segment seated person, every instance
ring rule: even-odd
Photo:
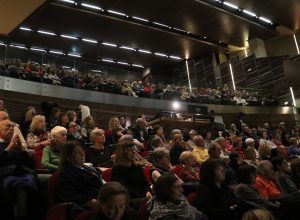
[[[292,136],[289,140],[290,147],[289,145],[288,150],[288,155],[289,157],[294,156],[300,156],[300,150],[297,142],[298,142],[297,138],[293,137]]]
[[[243,217],[242,215],[242,220],[254,220],[261,219],[276,220],[276,219],[271,212],[268,211],[268,210],[257,208],[258,209],[254,209],[247,211],[249,212],[244,213]],[[288,217],[287,219],[289,219]]]
[[[290,171],[288,163],[283,157],[275,157],[271,160],[275,174],[275,180],[277,181],[277,185],[280,187],[281,191],[285,194],[289,194],[297,191],[298,190],[296,184],[294,183],[290,174]]]
[[[198,135],[194,137],[194,142],[196,146],[193,151],[193,154],[196,160],[199,164],[201,164],[209,158],[208,150],[206,148],[205,150],[205,145],[204,138],[202,136]]]
[[[134,154],[134,147],[133,138],[130,142],[128,140],[120,142],[117,146],[115,150],[115,164],[112,168],[111,181],[115,181],[119,182],[123,185],[128,189],[130,199],[142,199],[146,197],[151,195],[149,192],[150,188],[148,184],[142,167],[138,165],[135,159]]]
[[[217,220],[230,219],[234,219],[235,213],[234,209],[236,208],[234,197],[228,188],[224,183],[225,179],[225,172],[223,167],[223,163],[219,160],[215,159],[210,159],[205,162],[201,165],[200,179],[200,183],[197,194],[195,198],[195,207],[199,210],[203,212],[209,219]]]
[[[291,161],[291,176],[293,181],[296,185],[298,190],[300,190],[300,158],[296,158]]]
[[[97,196],[99,190],[103,184],[103,181],[99,172],[95,168],[84,165],[85,159],[84,153],[82,147],[76,143],[71,142],[67,142],[62,146],[62,151],[60,165],[60,170],[57,182],[56,193],[56,197],[58,198],[58,202],[71,202],[76,203],[80,206],[87,209],[95,208],[99,208],[99,202]]]
[[[244,212],[250,209],[255,208],[262,208],[271,209],[278,208],[279,206],[272,202],[271,202],[264,198],[260,196],[259,191],[255,188],[256,174],[256,170],[253,166],[245,164],[239,167],[237,171],[237,179],[239,183],[235,190],[235,195],[237,199],[240,206],[241,211]]]
[[[170,151],[170,156],[172,165],[176,165],[180,164],[179,158],[182,152],[186,150],[187,150],[187,146],[183,139],[183,138],[182,134],[175,134],[172,139],[172,147]]]
[[[34,213],[29,212],[28,208],[33,205],[34,207],[35,203],[31,201],[37,193],[38,188],[37,185],[37,181],[34,168],[34,161],[28,155],[25,150],[21,146],[18,135],[13,136],[14,130],[14,123],[9,120],[5,120],[0,123],[0,194],[0,200],[4,200],[5,203],[9,202],[13,206],[13,210],[15,219],[24,219],[29,216]],[[1,216],[5,218],[6,212],[8,210],[2,210],[3,206],[1,204]]]
[[[271,162],[266,160],[263,160],[258,164],[257,171],[256,183],[255,184],[257,189],[262,197],[268,199],[278,199],[281,195],[280,189],[279,189],[273,181],[272,179],[273,175],[273,167]]]
[[[152,220],[177,219],[188,220],[196,219],[198,220],[205,219],[202,213],[188,203],[188,202],[182,194],[183,190],[181,186],[182,181],[174,175],[166,173],[159,177],[155,185],[155,190],[156,194],[148,203],[148,210],[150,214],[149,219]]]
[[[84,141],[78,130],[78,126],[76,122],[72,121],[71,121],[69,122],[68,122],[66,127],[67,131],[67,141],[76,141],[82,143],[84,143]]]
[[[66,139],[67,132],[66,128],[65,128],[61,126],[55,126],[51,131],[51,135],[52,139],[51,144],[43,149],[43,153],[42,160],[41,164],[43,169],[48,169],[52,171],[54,171],[58,169],[59,165],[61,152],[62,146],[65,143]]]
[[[90,138],[93,143],[93,145],[86,150],[86,162],[92,163],[94,167],[112,167],[113,163],[111,157],[113,153],[113,148],[109,146],[104,146],[105,140],[105,131],[101,129],[96,128],[91,132],[90,137]]]
[[[27,140],[28,146],[30,149],[39,150],[43,149],[46,145],[47,146],[51,144],[51,141],[46,130],[46,126],[45,117],[41,115],[37,115],[33,117],[30,127],[30,131],[27,136]]]
[[[198,182],[199,180],[199,168],[193,166],[197,165],[196,164],[196,161],[194,156],[192,152],[188,151],[184,151],[180,156],[180,161],[184,166],[184,167],[181,173],[180,178],[185,182]]]
[[[96,215],[89,218],[87,219],[90,220],[129,220],[138,219],[138,217],[134,211],[128,207],[128,193],[125,187],[123,186],[118,182],[109,182],[105,184],[101,187],[101,188],[98,195],[98,199],[100,204],[99,207],[99,211]]]
[[[171,164],[170,163],[170,157],[169,152],[166,148],[162,147],[157,147],[153,152],[152,156],[154,164],[154,170],[152,173],[152,181],[155,183],[159,176],[160,176],[165,173],[173,173]]]

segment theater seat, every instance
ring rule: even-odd
[[[176,165],[173,169],[174,173],[180,178],[181,178],[181,174],[184,167],[182,166],[184,165]]]
[[[57,182],[59,174],[59,172],[55,172],[55,174],[54,172],[50,178],[49,177],[48,184],[48,189],[47,187],[49,201],[49,205],[51,206],[55,204],[56,200],[56,193],[55,189],[56,191]]]
[[[110,168],[102,172],[102,177],[104,181],[109,182],[111,180],[112,168]]]
[[[187,200],[188,200],[191,206],[194,206],[194,201],[197,194],[198,193],[195,192],[191,193],[191,194],[187,196]]]
[[[150,183],[151,185],[151,178],[152,180],[151,176],[151,172],[153,169],[153,167],[149,166],[148,166],[144,168],[144,174],[149,185]]]
[[[59,203],[49,209],[46,216],[46,220],[70,220],[70,214],[69,216],[70,209],[72,205],[72,203]]]
[[[97,215],[98,211],[99,210],[88,210],[90,211],[86,211],[78,215],[75,219],[76,220],[86,220],[95,215]]]
[[[43,150],[41,149],[37,150],[36,149],[34,156],[34,158],[36,169],[41,169],[41,163],[43,154]]]
[[[149,218],[150,213],[149,213],[147,205],[147,200],[144,200],[138,211],[139,219],[140,220],[148,220]]]

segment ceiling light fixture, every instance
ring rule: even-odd
[[[111,59],[102,59],[103,62],[113,63],[115,62]]]
[[[139,17],[135,16],[132,16],[132,18],[138,20],[146,22],[149,22],[149,20]]]
[[[117,64],[123,65],[127,65],[128,67],[129,63],[123,62],[117,62]]]
[[[5,46],[7,45],[3,42],[0,42],[0,46]]]
[[[127,15],[123,13],[117,11],[111,10],[107,10],[108,12],[114,14],[126,17]]]
[[[75,57],[81,58],[80,57],[82,56],[79,54],[68,53],[68,56]]]
[[[18,29],[22,30],[32,32],[33,30],[29,28],[25,27],[21,27]]]
[[[23,49],[27,50],[27,48],[25,46],[21,45],[14,45],[13,44],[9,45],[9,46],[20,49]]]
[[[256,14],[252,12],[247,10],[243,10],[244,13],[253,17],[256,17]]]
[[[102,73],[102,71],[100,70],[91,70],[91,72]]]
[[[72,67],[66,66],[62,66],[62,68],[66,69],[70,69]]]
[[[153,24],[157,24],[156,25],[165,27],[170,28],[169,26],[161,23],[155,22],[153,22]]]
[[[40,48],[36,48],[32,47],[29,49],[33,51],[46,52],[46,50]]]
[[[169,56],[171,59],[181,60],[183,59],[177,56]]]
[[[96,44],[99,43],[95,40],[83,38],[82,41]]]
[[[61,37],[69,39],[78,40],[78,38],[73,36],[67,35],[60,35]]]
[[[39,30],[36,32],[47,35],[55,36],[56,34],[52,32],[41,30]]]
[[[133,51],[136,51],[136,49],[129,47],[125,46],[121,46],[120,48]]]
[[[142,49],[138,49],[138,53],[139,52],[147,54],[151,54],[151,51],[146,50]]]
[[[60,0],[60,1],[73,4],[75,4],[77,3],[71,0]]]
[[[231,3],[224,1],[223,4],[231,8],[235,9],[239,9],[239,7]]]
[[[272,21],[264,17],[259,17],[259,20],[261,20],[267,23],[273,24],[272,23]]]
[[[167,55],[162,53],[154,53],[155,55],[163,57],[167,57]]]
[[[178,28],[174,28],[173,26],[173,29],[181,32],[188,33],[186,31]]]
[[[104,11],[102,8],[94,5],[83,3],[81,3],[82,6],[93,9],[97,10]]]
[[[136,64],[132,64],[133,67],[144,68],[144,66]]]
[[[117,45],[112,43],[105,42],[101,43],[106,46],[115,47],[117,47]]]
[[[65,54],[63,52],[54,50],[50,50],[49,52],[53,54],[57,54],[61,55]]]

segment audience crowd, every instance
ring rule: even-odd
[[[73,70],[64,68],[56,68],[55,66],[46,64],[41,65],[32,61],[28,61],[27,63],[23,63],[18,59],[10,59],[5,63],[0,60],[0,75],[54,85],[59,85],[67,87],[83,89],[123,95],[129,96],[168,100],[175,100],[209,104],[238,105],[246,105],[257,106],[266,105],[271,106],[279,104],[274,95],[267,95],[263,92],[255,90],[233,90],[225,84],[223,88],[194,88],[190,91],[187,86],[167,85],[162,83],[156,84],[148,82],[137,81],[129,82],[126,80],[121,81],[111,78],[107,78],[98,73],[84,73],[77,70]]]
[[[30,105],[21,122],[16,123],[11,121],[4,102],[0,101],[0,205],[2,219],[42,219],[56,212],[57,220],[63,210],[55,208],[68,204],[67,216],[72,219],[89,214],[85,219],[99,220],[106,219],[114,220],[135,219],[165,220],[174,219],[190,220],[207,219],[211,220],[232,219],[236,220],[271,219],[298,219],[298,207],[300,203],[300,133],[298,124],[288,128],[284,121],[272,128],[268,122],[253,129],[241,120],[236,120],[225,130],[220,131],[210,130],[191,130],[186,133],[182,132],[183,128],[173,129],[169,135],[161,125],[150,126],[143,115],[137,118],[136,123],[128,127],[123,116],[116,116],[111,118],[108,125],[98,125],[91,115],[86,115],[82,121],[76,111],[61,112],[58,104],[43,102],[41,106],[42,112],[38,112]]]

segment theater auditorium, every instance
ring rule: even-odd
[[[0,0],[0,220],[286,220],[300,220],[300,119],[299,115],[300,97],[300,0],[163,0],[159,1],[143,0]]]

